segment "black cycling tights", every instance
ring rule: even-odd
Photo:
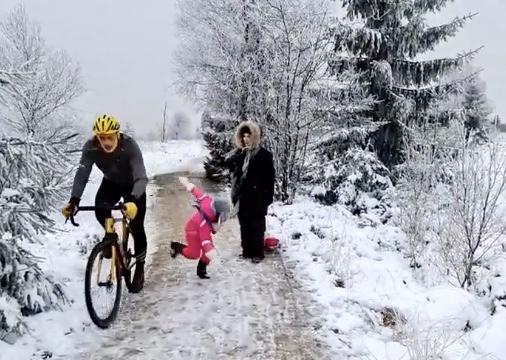
[[[144,225],[146,210],[146,194],[144,193],[140,198],[135,201],[138,210],[136,216],[130,223],[131,229],[131,233],[134,239],[135,254],[138,260],[142,261],[145,259],[147,247],[147,240]],[[95,206],[113,206],[123,198],[127,202],[132,190],[133,185],[124,185],[116,183],[103,179],[101,184],[97,192],[95,200]],[[111,211],[97,210],[95,213],[96,217],[100,224],[104,227],[106,218],[111,216]]]

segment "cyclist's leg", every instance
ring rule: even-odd
[[[135,201],[137,208],[137,213],[135,218],[130,223],[130,228],[131,234],[134,240],[134,245],[136,260],[136,266],[134,276],[132,282],[132,286],[130,290],[134,293],[138,293],[142,290],[144,283],[144,270],[147,246],[147,239],[144,226],[146,211],[146,194],[144,193],[140,198]],[[123,198],[128,199],[128,194],[124,194]]]
[[[118,191],[118,186],[104,178],[102,181],[95,198],[95,206],[113,206],[121,199],[121,195]],[[96,209],[95,214],[96,218],[101,225],[105,228],[105,219],[111,216],[111,211]],[[112,255],[112,248],[108,248],[103,251],[104,258],[110,259]]]
[[[131,221],[130,226],[132,236],[134,240],[134,245],[136,257],[137,261],[141,261],[144,262],[146,257],[147,243],[147,238],[144,225],[146,212],[146,194],[143,194],[140,198],[135,201],[137,208],[137,214],[135,218]]]

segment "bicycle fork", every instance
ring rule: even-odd
[[[99,270],[97,276],[97,282],[99,286],[111,286],[116,279],[116,266],[118,266],[118,255],[116,246],[118,234],[114,233],[107,233],[105,238],[103,241],[105,246],[111,246],[111,257],[109,271],[107,278],[105,282],[100,282],[100,271],[102,263],[103,256],[99,256],[99,265],[98,263]]]

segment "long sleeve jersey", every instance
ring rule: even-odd
[[[81,198],[87,183],[94,164],[103,172],[104,178],[112,182],[124,185],[133,185],[132,196],[138,198],[145,193],[148,181],[142,153],[136,141],[132,138],[124,134],[121,134],[117,148],[112,153],[108,153],[103,150],[97,140],[93,138],[88,140],[83,147],[79,166],[74,179],[71,196],[73,198]]]

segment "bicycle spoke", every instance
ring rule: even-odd
[[[118,270],[115,265],[115,252],[113,248],[111,259],[104,258],[103,253],[104,249],[108,249],[111,244],[102,242],[97,244],[93,249],[88,260],[86,271],[85,284],[85,295],[87,308],[91,318],[94,323],[101,328],[107,328],[115,319],[119,310],[121,295],[121,279],[118,275]],[[93,274],[96,270],[97,275]]]
[[[104,265],[102,268],[103,260],[101,255],[97,258],[98,266],[96,267],[97,273],[97,277],[96,288],[94,287],[90,290],[91,300],[94,308],[99,318],[106,318],[111,312],[113,308],[115,295],[114,280],[110,273],[111,266],[107,266],[107,261],[112,262],[111,260],[106,260]]]

